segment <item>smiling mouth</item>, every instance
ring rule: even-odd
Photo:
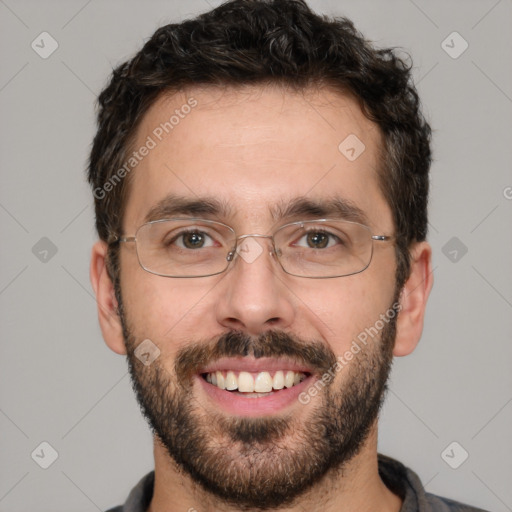
[[[202,373],[200,376],[210,384],[222,390],[230,391],[238,395],[243,395],[247,397],[253,397],[266,396],[280,390],[294,387],[310,376],[310,372],[302,372],[290,370],[262,371],[257,372],[224,370],[218,370],[210,372]]]

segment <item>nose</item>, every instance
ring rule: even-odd
[[[273,252],[272,242],[265,236],[245,235],[239,238],[236,253],[219,286],[218,299],[216,306],[217,321],[222,325],[230,329],[242,330],[251,335],[256,336],[270,329],[285,329],[293,323],[295,312],[293,301],[293,295],[285,283],[287,274],[283,272]]]

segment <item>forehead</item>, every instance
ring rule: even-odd
[[[352,207],[352,213],[359,212],[368,225],[390,230],[392,226],[389,209],[379,189],[377,172],[381,156],[381,136],[378,127],[364,116],[355,99],[327,89],[295,92],[278,87],[251,87],[231,89],[211,87],[196,88],[159,98],[146,113],[138,129],[133,149],[150,148],[139,152],[137,164],[130,176],[130,186],[124,221],[125,230],[133,230],[149,218],[164,217],[176,210],[165,208],[172,202],[195,202],[198,214],[214,216],[236,227],[236,223],[248,223],[255,228],[267,228],[276,221],[300,213],[300,206],[294,209],[293,205],[308,202],[314,206],[341,204]],[[200,204],[209,202],[220,206],[215,209],[201,208]],[[314,214],[314,207],[302,211]]]

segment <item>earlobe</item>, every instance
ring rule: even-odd
[[[91,252],[90,275],[90,280],[96,296],[99,324],[105,341],[108,347],[115,352],[121,355],[126,354],[126,351],[120,319],[117,310],[118,306],[112,281],[109,276],[106,267],[107,245],[104,241],[99,241],[94,244]]]
[[[411,271],[409,277],[404,285],[400,298],[401,309],[397,321],[397,327],[396,338],[393,353],[396,356],[404,356],[410,354],[416,347],[420,339],[423,328],[424,316],[428,298],[433,284],[433,276],[431,266],[431,257],[432,251],[430,245],[426,242],[418,242],[410,249],[411,257]]]

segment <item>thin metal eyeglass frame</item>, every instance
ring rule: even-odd
[[[214,276],[223,273],[228,269],[230,264],[234,259],[238,245],[238,241],[247,238],[267,238],[271,239],[273,251],[269,252],[273,256],[275,256],[282,270],[289,275],[310,279],[329,279],[349,276],[359,274],[368,268],[373,258],[373,241],[379,241],[386,242],[394,239],[394,235],[372,235],[369,226],[356,222],[339,219],[331,219],[327,218],[319,219],[311,219],[300,221],[296,221],[283,225],[276,229],[272,235],[254,234],[247,234],[236,236],[235,230],[230,226],[221,222],[209,220],[210,219],[180,217],[154,220],[143,224],[137,228],[135,235],[131,236],[116,237],[108,243],[135,243],[138,263],[144,271],[161,277],[172,278],[197,278]],[[234,240],[235,246],[227,253],[226,258],[227,264],[223,270],[214,273],[195,276],[178,276],[162,274],[148,269],[141,263],[137,246],[137,234],[140,229],[147,225],[172,221],[181,221],[179,220],[194,221],[198,221],[220,225],[228,229],[235,235]],[[369,233],[372,244],[370,258],[367,265],[361,270],[347,274],[332,276],[307,276],[295,274],[287,271],[283,266],[279,255],[275,245],[275,238],[276,233],[285,228],[290,226],[318,222],[330,222],[356,224],[365,228]]]

